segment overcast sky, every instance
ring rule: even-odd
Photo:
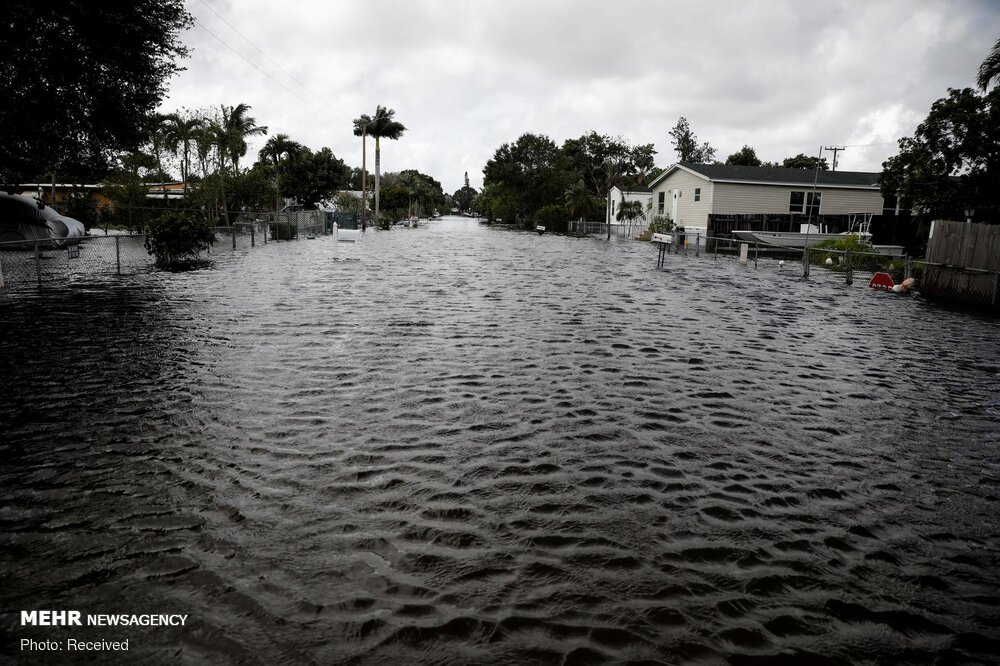
[[[655,143],[658,167],[677,161],[668,133],[683,115],[701,142],[708,141],[722,160],[747,143],[762,160],[778,161],[799,153],[815,155],[821,146],[848,146],[839,156],[839,170],[878,171],[900,137],[910,135],[948,88],[973,87],[977,69],[1000,34],[1000,3],[995,0],[824,0],[693,0],[689,1],[499,0],[187,0],[186,6],[197,22],[182,38],[192,50],[184,72],[173,78],[162,110],[248,103],[257,121],[316,150],[327,145],[350,166],[361,165],[361,140],[353,135],[353,119],[384,104],[408,129],[400,140],[383,142],[382,172],[414,168],[441,181],[446,192],[458,190],[467,171],[472,187],[482,187],[482,167],[500,145],[528,132],[545,134],[558,144],[593,130],[638,144]],[[373,169],[373,146],[369,140],[369,169]]]

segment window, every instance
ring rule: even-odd
[[[809,192],[806,197],[806,213],[814,217],[819,216],[821,201],[821,192],[814,192],[816,193]]]
[[[790,191],[789,208],[789,213],[804,213],[813,216],[818,216],[820,211],[822,192],[812,192]]]
[[[663,214],[665,205],[665,192],[658,192],[658,214]]]
[[[694,201],[699,203],[700,199],[701,193],[701,188],[695,188],[694,195]]]

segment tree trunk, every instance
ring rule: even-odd
[[[366,231],[366,206],[367,202],[366,179],[366,130],[362,134],[363,140],[362,176],[362,197],[361,220],[361,225],[362,231]]]
[[[380,186],[380,143],[379,138],[377,135],[375,138],[375,217],[374,221],[377,227],[379,223],[379,208]]]

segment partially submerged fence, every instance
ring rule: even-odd
[[[659,262],[663,266],[668,255],[677,255],[712,258],[735,257],[741,262],[757,268],[762,261],[783,262],[787,270],[800,270],[804,277],[809,277],[812,272],[821,271],[846,283],[868,285],[876,273],[886,273],[896,285],[908,278],[915,279],[914,289],[926,297],[959,302],[994,309],[1000,306],[1000,270],[961,268],[931,261],[914,260],[909,257],[870,251],[823,249],[785,248],[746,242],[730,238],[707,237],[699,234],[672,234],[666,248],[661,247]]]
[[[5,242],[0,243],[0,286],[11,287],[33,285],[42,286],[51,280],[74,274],[130,274],[152,269],[155,265],[155,259],[146,248],[146,233],[104,232],[93,230],[94,235],[66,241],[41,240]],[[326,225],[321,211],[297,211],[286,213],[243,213],[233,225],[215,227],[215,242],[202,257],[206,257],[236,250],[244,250],[273,241],[293,240],[332,232],[332,224]]]

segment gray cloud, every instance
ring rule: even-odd
[[[383,146],[384,170],[416,168],[440,180],[448,192],[459,188],[466,170],[474,186],[481,186],[482,168],[496,148],[526,132],[545,133],[558,143],[593,129],[638,143],[656,143],[660,167],[675,161],[668,133],[680,115],[686,116],[700,139],[715,146],[721,159],[749,143],[762,159],[778,160],[800,152],[814,154],[820,145],[850,145],[840,159],[842,169],[875,170],[895,151],[895,140],[911,132],[948,88],[971,86],[979,64],[999,35],[1000,6],[988,0],[893,0],[804,3],[793,0],[622,2],[523,0],[460,2],[444,0],[274,3],[267,0],[191,0],[187,6],[200,23],[184,36],[193,51],[185,72],[174,79],[164,109],[248,102],[257,120],[316,149],[326,145],[351,165],[361,165],[360,142],[353,134],[351,120],[381,104],[393,108],[408,130],[401,140]]]

